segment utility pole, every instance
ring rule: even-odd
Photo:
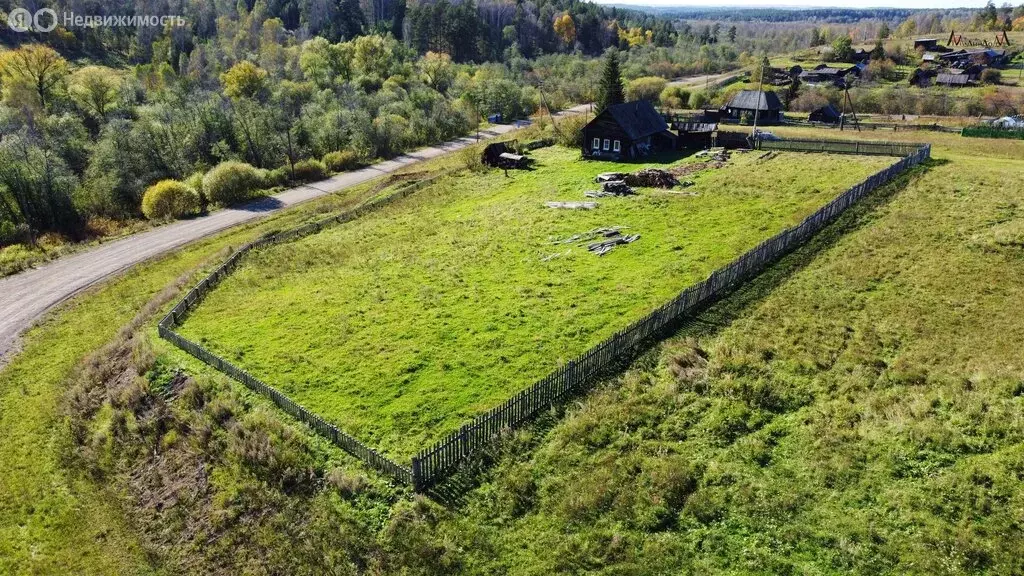
[[[767,107],[767,99],[764,97],[763,88],[764,73],[765,65],[768,61],[766,55],[761,64],[761,72],[759,81],[759,85],[753,125],[752,136],[756,142],[757,136],[757,125],[759,117],[759,112],[761,100],[763,98],[765,99],[766,109]]]

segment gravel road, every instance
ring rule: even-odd
[[[231,227],[258,219],[303,202],[340,191],[407,166],[454,151],[476,142],[473,136],[416,151],[357,171],[339,174],[327,180],[297,187],[241,207],[217,211],[205,216],[157,227],[151,230],[99,245],[93,248],[49,262],[38,267],[0,279],[0,367],[16,350],[19,336],[52,308],[94,284],[126,270],[135,265]],[[515,130],[511,125],[499,125],[480,132],[481,138],[491,138]],[[569,110],[561,114],[583,113],[590,108],[587,104]]]

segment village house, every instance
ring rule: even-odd
[[[676,135],[670,132],[664,119],[647,100],[639,100],[610,106],[599,114],[583,128],[584,140],[583,153],[586,158],[635,159],[660,150],[672,150],[676,148]]]
[[[772,124],[781,122],[783,118],[783,107],[781,101],[775,93],[752,90],[742,90],[735,95],[723,109],[726,115],[735,119],[745,118],[752,121],[756,113],[759,124]]]

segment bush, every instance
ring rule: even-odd
[[[999,70],[991,68],[986,68],[981,74],[980,78],[983,83],[988,84],[1001,84],[1001,73]]]
[[[167,179],[159,182],[151,186],[145,191],[142,202],[142,211],[147,219],[175,219],[197,213],[200,207],[200,198],[198,192],[186,184],[175,180]]]
[[[209,201],[224,206],[228,206],[249,200],[259,195],[259,190],[264,186],[266,178],[259,170],[246,163],[235,161],[226,161],[217,165],[206,174],[202,181],[202,188]]]
[[[325,179],[327,175],[327,171],[324,165],[321,161],[314,159],[307,159],[295,163],[293,167],[293,179],[300,182],[307,182]]]
[[[626,88],[626,96],[628,101],[641,100],[646,100],[653,103],[657,103],[661,94],[665,89],[667,85],[667,81],[659,77],[641,77],[629,82]]]
[[[262,180],[262,188],[268,189],[287,184],[290,179],[290,170],[286,165],[272,170],[260,170],[260,176]]]
[[[681,87],[677,86],[667,86],[661,93],[659,97],[662,106],[672,109],[682,109],[687,107],[691,93]]]
[[[355,168],[359,165],[359,156],[354,152],[349,150],[331,152],[325,155],[322,161],[326,168],[334,172],[341,172],[351,170]]]

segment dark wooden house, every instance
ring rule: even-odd
[[[664,119],[648,101],[642,100],[610,106],[600,113],[583,128],[584,143],[582,152],[586,158],[635,159],[660,150],[671,150],[676,148],[676,135],[670,132]]]
[[[939,50],[938,42],[938,38],[919,38],[914,40],[913,48],[914,50],[935,51]]]
[[[808,119],[812,122],[835,124],[839,123],[842,115],[839,109],[834,104],[830,103],[811,112]]]
[[[783,106],[777,95],[770,91],[743,90],[737,93],[722,110],[730,117],[736,119],[747,117],[752,120],[756,111],[759,124],[771,124],[781,122],[783,118]]]

